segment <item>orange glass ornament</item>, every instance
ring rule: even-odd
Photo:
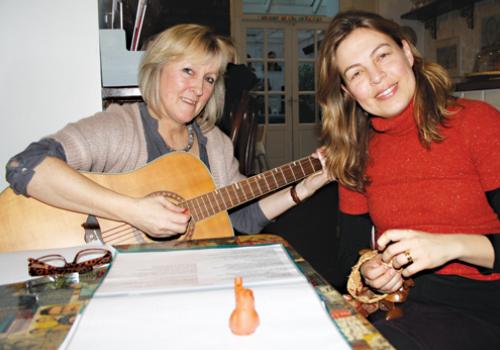
[[[255,309],[255,303],[252,289],[244,288],[243,285],[242,277],[236,277],[234,281],[234,288],[236,305],[230,316],[229,322],[229,326],[232,332],[236,335],[249,335],[255,332],[256,328],[259,326],[260,322],[259,316]]]

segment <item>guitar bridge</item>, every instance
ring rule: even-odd
[[[100,226],[99,225],[97,218],[93,215],[89,215],[87,218],[86,222],[81,225],[84,229],[84,239],[86,243],[104,243],[103,240]]]

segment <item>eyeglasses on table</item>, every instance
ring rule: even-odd
[[[108,264],[112,261],[112,253],[108,249],[98,248],[90,248],[79,251],[75,256],[72,262],[68,262],[65,257],[59,254],[53,254],[47,255],[37,258],[28,258],[28,268],[30,276],[40,276],[61,275],[71,273],[83,273],[91,271],[96,267],[102,266]]]

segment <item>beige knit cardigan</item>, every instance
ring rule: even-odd
[[[69,124],[58,132],[50,136],[61,143],[65,151],[67,163],[76,170],[98,172],[112,172],[116,173],[134,170],[145,165],[147,161],[147,146],[138,103],[121,105],[115,104],[110,105],[105,111]],[[207,138],[207,152],[212,176],[217,188],[222,187],[241,180],[245,177],[239,173],[239,165],[233,154],[233,147],[229,137],[216,127],[204,133]]]

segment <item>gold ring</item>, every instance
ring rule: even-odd
[[[413,259],[411,255],[409,250],[406,250],[404,253],[407,260],[407,264],[409,264],[413,263]]]

